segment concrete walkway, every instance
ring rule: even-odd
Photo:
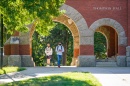
[[[19,72],[11,73],[4,75],[0,75],[0,83],[4,83],[9,82],[17,81],[25,79],[39,77],[46,76],[54,74],[57,74],[65,72],[79,71],[84,72],[90,72],[101,82],[102,86],[130,86],[130,67],[63,67],[59,68],[55,67],[27,67],[27,70]]]

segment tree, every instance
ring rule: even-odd
[[[98,32],[95,32],[94,37],[94,52],[96,56],[97,59],[102,59],[106,58],[107,54],[106,56],[107,49],[107,47],[106,43],[107,45],[105,36]]]
[[[52,29],[52,26],[53,28],[55,24],[53,23],[52,19],[57,16],[61,14],[64,11],[60,11],[59,9],[61,5],[66,1],[64,0],[1,0],[0,3],[0,14],[3,14],[4,22],[5,27],[7,28],[7,32],[9,33],[13,33],[14,30],[23,31],[27,31],[26,25],[27,25],[33,22],[33,20],[35,25],[36,23],[36,30],[39,34],[44,35],[42,34],[46,35],[48,31],[48,30]]]

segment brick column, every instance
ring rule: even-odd
[[[19,36],[11,36],[10,41],[10,46],[11,54],[8,58],[8,65],[11,66],[21,66],[21,56],[19,54]]]
[[[94,54],[94,39],[93,35],[91,36],[92,35],[88,36],[81,36],[80,39],[80,55],[78,59],[78,66],[85,67],[95,67],[96,66],[96,62]],[[88,32],[86,34],[88,35],[90,33],[88,29]]]
[[[130,46],[130,0],[128,0],[128,46]]]
[[[32,41],[30,35],[30,33],[29,32],[25,33],[20,32],[20,46],[19,44],[20,48],[19,52],[20,50],[21,62],[21,66],[26,67],[34,67],[35,65],[35,64],[32,57],[32,44],[31,46],[32,42],[31,44]]]
[[[126,63],[127,67],[130,67],[130,0],[126,0],[128,1],[127,5],[128,3],[127,7],[128,5],[128,46],[126,48]]]

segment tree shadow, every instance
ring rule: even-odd
[[[84,81],[79,80],[81,79],[78,80],[65,77],[61,76],[49,76],[51,77],[37,78],[31,79],[24,81],[14,82],[2,85],[3,86],[97,86],[92,84],[91,85],[91,80],[90,82]]]
[[[10,79],[14,82],[15,81],[11,76],[7,75],[7,73],[4,69],[0,69],[3,71],[4,75],[3,77],[5,78],[5,77]],[[3,78],[1,77],[0,77],[1,79]]]

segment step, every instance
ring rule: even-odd
[[[116,62],[96,62],[96,67],[117,67],[117,66]]]
[[[116,59],[112,59],[108,58],[109,59],[98,59],[95,61],[100,62],[116,62]]]

